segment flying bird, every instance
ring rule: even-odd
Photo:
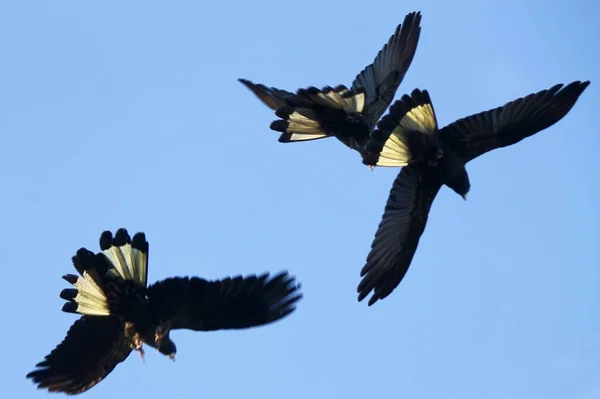
[[[421,17],[420,12],[412,12],[406,16],[403,23],[397,26],[395,33],[378,53],[373,62],[357,75],[350,88],[340,85],[334,87],[326,86],[321,89],[312,86],[305,89],[300,89],[295,93],[254,83],[245,79],[237,79],[247,87],[262,101],[273,110],[280,119],[273,122],[269,128],[280,133],[279,142],[285,143],[320,139],[333,136],[350,148],[364,155],[364,146],[377,122],[390,104],[412,61],[416,51],[421,29],[420,25]]]
[[[465,199],[471,185],[465,165],[473,159],[494,149],[510,146],[555,124],[569,112],[590,82],[575,81],[565,86],[558,84],[548,89],[509,102],[503,106],[460,119],[438,130],[435,112],[428,91],[415,89],[410,96],[406,95],[392,105],[388,114],[382,118],[366,146],[368,154],[363,160],[364,164],[390,167],[397,166],[403,167],[392,185],[386,206],[361,274],[361,280],[357,288],[359,302],[372,293],[368,306],[386,297],[397,287],[406,274],[426,225],[431,205],[442,185],[446,185]]]
[[[27,375],[40,388],[72,395],[84,392],[101,381],[135,349],[144,358],[143,343],[174,360],[177,348],[169,335],[171,330],[182,329],[205,331],[244,329],[269,324],[285,317],[292,313],[301,297],[300,286],[286,271],[269,278],[269,274],[229,277],[211,282],[198,277],[172,277],[147,286],[149,244],[143,232],[136,233],[131,239],[126,229],[120,228],[115,235],[105,230],[100,237],[101,252],[95,253],[85,248],[80,248],[71,260],[79,275],[67,274],[62,277],[76,288],[61,291],[60,297],[66,300],[62,311],[84,315],[69,328],[64,340]]]

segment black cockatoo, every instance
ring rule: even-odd
[[[71,260],[80,276],[69,274],[62,277],[76,287],[60,292],[60,297],[68,301],[62,311],[84,315],[72,325],[63,341],[28,375],[38,386],[52,392],[61,392],[72,395],[84,392],[103,380],[118,364],[126,359],[133,350],[138,350],[143,359],[143,342],[174,360],[176,348],[169,335],[171,330],[184,329],[199,331],[211,331],[227,329],[244,329],[268,324],[281,319],[293,312],[297,303],[302,296],[294,278],[284,271],[269,279],[269,274],[230,277],[215,281],[209,281],[196,277],[172,277],[147,286],[149,245],[144,233],[137,233],[131,239],[126,229],[120,228],[114,236],[110,231],[103,232],[100,239],[101,252],[95,253],[82,247]]]

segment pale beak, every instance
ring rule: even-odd
[[[176,354],[172,353],[168,355],[169,359],[172,359],[170,360],[175,361],[175,355]]]

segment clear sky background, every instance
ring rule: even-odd
[[[176,363],[148,349],[145,365],[135,353],[82,398],[125,397],[183,399],[202,398],[319,399],[323,398],[600,399],[600,191],[598,109],[600,102],[600,5],[592,0],[423,1],[226,1],[208,2],[193,1],[61,2],[5,1],[0,7],[0,130],[1,230],[0,234],[2,378],[4,396],[12,398],[44,398],[48,393],[36,390],[25,374],[60,342],[76,317],[62,312],[59,291],[69,286],[60,276],[74,271],[70,258],[81,245],[97,251],[99,235],[104,229],[146,232],[151,248],[149,279],[153,281],[176,275],[198,275],[209,279],[287,269],[299,278],[305,295],[293,316],[270,326],[243,331],[206,333],[179,331],[171,334],[179,349]],[[561,83],[590,79],[592,83],[571,112],[555,126],[510,148],[491,152],[467,165],[472,186],[467,203],[446,187],[436,198],[427,227],[407,277],[391,296],[370,308],[356,300],[360,273],[398,168],[367,170],[358,155],[334,139],[288,145],[277,143],[278,134],[268,129],[275,115],[235,79],[242,77],[289,90],[312,85],[350,85],[356,74],[369,64],[407,13],[422,10],[422,33],[416,56],[395,99],[417,87],[430,91],[440,125]]]

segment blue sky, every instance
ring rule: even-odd
[[[178,331],[171,334],[179,349],[176,363],[150,350],[145,365],[134,355],[83,397],[308,399],[313,398],[555,398],[590,399],[600,397],[600,186],[597,164],[600,136],[597,125],[600,77],[600,5],[583,0],[477,2],[473,1],[306,1],[298,2],[267,1],[171,2],[4,2],[0,7],[0,132],[0,179],[3,185],[0,244],[3,361],[3,391],[10,398],[48,397],[23,376],[61,341],[76,317],[62,312],[59,292],[67,286],[60,275],[73,272],[70,258],[81,245],[96,250],[103,229],[145,231],[151,246],[149,279],[153,281],[175,275],[197,275],[211,279],[234,275],[288,269],[300,279],[305,296],[294,315],[274,325],[245,331],[206,333]],[[356,285],[397,169],[366,169],[358,155],[333,139],[284,146],[268,128],[274,114],[236,80],[239,76],[292,91],[299,87],[347,84],[372,60],[406,14],[414,10],[423,11],[422,34],[416,56],[395,98],[417,87],[429,90],[441,125],[559,83],[581,80],[593,81],[571,112],[555,126],[510,148],[491,152],[467,165],[472,186],[467,203],[446,187],[436,198],[426,230],[406,278],[391,296],[370,308],[356,301]]]

